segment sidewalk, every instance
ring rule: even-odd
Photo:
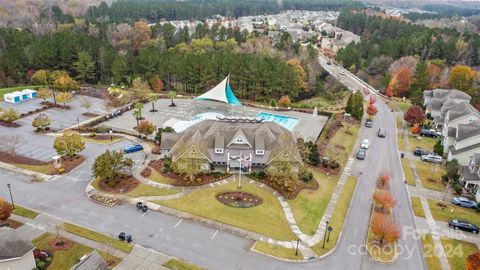
[[[113,256],[120,258],[122,260],[118,265],[113,268],[116,270],[128,270],[132,269],[141,270],[147,270],[156,269],[163,270],[168,268],[164,267],[163,264],[172,258],[172,257],[138,245],[134,245],[131,252],[129,253],[110,247],[105,244],[94,241],[75,234],[70,233],[58,227],[58,231],[60,235],[75,242],[103,252],[108,252]],[[25,236],[26,239],[32,241],[46,232],[57,234],[56,224],[58,226],[64,223],[64,221],[58,218],[45,214],[41,214],[34,219],[31,219],[13,214],[11,218],[16,221],[24,223],[25,224],[16,229],[20,234]]]

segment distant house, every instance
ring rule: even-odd
[[[255,121],[251,119],[238,118],[231,120],[205,120],[190,127],[179,135],[175,144],[169,149],[168,153],[172,158],[172,164],[181,167],[188,162],[194,162],[200,171],[226,171],[243,169],[249,171],[259,169],[281,169],[287,165],[291,173],[298,173],[303,165],[301,157],[294,138],[290,131],[276,123],[272,122]],[[174,136],[162,136],[161,145],[171,145]],[[243,157],[249,162],[240,164],[238,157]]]
[[[427,114],[429,113],[434,120],[434,125],[439,128],[443,127],[444,121],[443,117],[445,113],[448,109],[448,107],[451,107],[460,102],[470,102],[471,98],[469,95],[461,91],[454,89],[436,89],[432,90],[427,90],[423,92],[424,102]],[[442,109],[443,106],[447,106],[446,107]]]
[[[464,188],[471,193],[475,194],[475,198],[477,202],[480,202],[480,187],[479,189],[480,183],[480,153],[477,153],[470,157],[469,162],[467,166],[461,166],[459,171],[460,177],[460,181],[464,184]]]
[[[34,247],[31,242],[25,239],[18,233],[12,229],[0,229],[0,269],[25,270],[30,270],[36,268],[35,260],[33,254]]]
[[[83,256],[77,264],[70,268],[70,270],[110,270],[110,269],[107,264],[95,249],[94,251],[87,255]]]

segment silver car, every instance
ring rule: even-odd
[[[421,160],[424,161],[434,163],[441,163],[443,159],[442,157],[437,155],[432,154],[428,154],[426,155],[422,155]]]

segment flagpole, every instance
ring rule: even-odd
[[[242,164],[242,154],[240,151],[240,159],[239,157],[240,165],[239,176],[238,187],[236,188],[241,189],[241,180]]]

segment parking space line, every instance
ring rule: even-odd
[[[181,220],[177,222],[174,226],[174,228],[175,228],[180,225],[180,224],[183,220],[182,218]]]
[[[212,239],[216,236],[219,231],[220,230],[216,230],[216,232],[212,235],[210,239]]]

